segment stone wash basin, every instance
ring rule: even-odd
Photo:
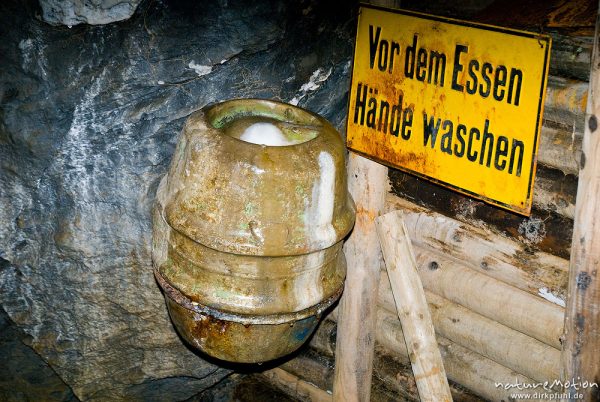
[[[341,136],[325,119],[295,106],[267,100],[245,99],[228,101],[207,107],[191,115],[185,125],[169,170],[158,187],[153,219],[154,230],[153,259],[156,279],[164,292],[171,319],[178,331],[188,343],[218,359],[237,362],[262,362],[289,354],[302,345],[314,330],[323,311],[338,299],[342,291],[346,268],[341,242],[354,225],[354,206],[347,189],[344,145]]]

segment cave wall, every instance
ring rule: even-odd
[[[43,11],[35,1],[8,0],[0,3],[0,303],[7,320],[22,334],[21,338],[81,400],[183,400],[215,384],[231,373],[190,350],[175,333],[167,314],[162,295],[153,278],[150,255],[151,237],[150,211],[159,179],[166,170],[183,123],[189,114],[212,102],[241,97],[271,98],[296,103],[324,116],[340,129],[344,123],[350,72],[356,5],[348,3],[341,7],[332,1],[230,1],[194,2],[150,0],[142,2],[129,20],[98,26],[54,26],[42,20]]]

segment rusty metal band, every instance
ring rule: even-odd
[[[319,303],[306,309],[297,312],[262,315],[252,315],[231,313],[216,309],[193,301],[165,280],[157,269],[154,269],[154,275],[157,281],[164,292],[169,298],[181,306],[193,312],[204,315],[208,315],[220,320],[236,322],[244,325],[249,324],[269,324],[274,325],[278,324],[291,323],[304,319],[311,316],[319,316],[336,301],[338,300],[342,293],[344,287],[343,285],[333,294]]]

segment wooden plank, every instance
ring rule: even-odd
[[[385,194],[387,190],[387,167],[350,152],[348,164],[349,190],[356,204],[357,211],[355,228],[344,246],[348,266],[345,289],[339,305],[338,340],[336,347],[336,366],[334,382],[334,401],[342,402],[369,401],[370,395],[372,365],[374,346],[374,331],[377,293],[381,260],[381,254],[374,221],[380,214],[384,206]]]
[[[471,394],[473,392],[489,400],[506,400],[510,393],[495,386],[494,382],[512,383],[516,380],[522,383],[530,379],[494,362],[447,339],[438,337],[440,348],[445,365],[452,368],[447,370],[452,396],[455,401],[473,402],[481,400]],[[407,366],[405,370],[397,370],[398,364],[410,365],[408,353],[398,317],[380,306],[378,310],[377,323],[375,335],[378,343],[375,354],[373,378],[382,380],[390,389],[395,389],[397,393],[393,399],[381,399],[387,402],[391,400],[417,400],[416,384],[411,370]],[[333,343],[326,348],[328,349],[335,345],[335,337],[330,337],[329,341]],[[374,393],[372,401],[378,401],[378,395]],[[397,362],[389,362],[391,357]],[[327,339],[327,336],[320,336],[321,339]],[[334,322],[336,317],[329,316]],[[324,330],[320,327],[317,332]],[[390,373],[390,368],[395,370]]]
[[[409,360],[407,356],[394,355],[380,345],[376,343],[374,360],[373,383],[373,389],[385,387],[393,392],[394,398],[388,400],[404,400],[417,402],[420,401],[419,395],[417,387]],[[454,398],[454,389],[450,388]]]
[[[314,385],[300,379],[296,376],[280,368],[273,368],[262,373],[271,383],[293,397],[303,401],[312,402],[330,402],[333,400],[330,394]]]
[[[495,383],[507,384],[522,383],[534,383],[531,379],[497,363],[481,355],[451,341],[443,337],[437,336],[438,342],[448,377],[453,384],[457,384],[489,400],[509,400],[508,397],[515,391],[505,390],[495,385]],[[380,307],[378,311],[375,335],[378,343],[393,355],[398,357],[402,361],[409,363],[408,352],[399,320],[396,315]],[[452,395],[457,400],[461,400],[460,393],[453,390]],[[527,390],[523,393],[534,393]],[[456,386],[451,384],[451,390]]]
[[[521,28],[535,32],[542,32],[552,36],[552,49],[550,63],[550,74],[589,82],[589,71],[593,42],[593,19],[590,25],[583,27],[544,27],[544,23],[547,22],[546,16],[542,16],[540,23],[532,23],[530,18],[525,19],[526,25],[517,25],[516,12],[489,13],[483,11],[491,2],[483,0],[475,0],[467,2],[450,2],[442,0],[431,0],[426,2],[412,0],[402,2],[402,8],[438,15],[510,27]],[[498,5],[505,10],[508,9],[502,0]],[[588,0],[583,0],[584,2],[593,3]],[[563,0],[564,5],[570,3]],[[503,22],[497,18],[505,18]],[[486,18],[485,14],[490,14]]]
[[[560,360],[560,351],[533,338],[505,326],[430,292],[425,292],[436,333],[462,346],[486,357],[521,374],[540,382],[549,381],[559,378]],[[390,285],[385,273],[382,273],[379,298],[380,306],[391,312],[395,311],[394,301]]]
[[[587,36],[576,36],[554,32],[550,32],[553,40],[550,63],[550,74],[556,76],[577,79],[587,82],[589,81],[589,69],[593,44],[593,37],[591,34]]]
[[[559,170],[567,174],[578,175],[582,138],[582,133],[573,128],[545,121],[542,127],[540,142],[538,152],[538,161],[545,166]],[[538,173],[540,167],[538,164]]]
[[[476,18],[480,21],[495,25],[505,26],[526,29],[535,31],[553,29],[557,29],[565,31],[576,31],[591,35],[594,27],[595,4],[587,0],[549,0],[541,2],[532,2],[516,0],[497,0],[484,9]]]
[[[598,52],[600,29],[600,14],[597,13],[594,52],[591,65],[590,84],[583,142],[582,160],[578,186],[568,291],[568,297],[565,320],[565,342],[562,357],[562,379],[567,381],[572,379],[597,383],[597,387],[584,387],[578,391],[570,387],[570,400],[575,400],[577,393],[584,395],[584,400],[600,400],[600,392],[598,388],[600,384],[600,278],[598,274],[600,262],[600,213],[598,209],[600,202],[600,137],[598,129],[598,120],[600,116],[600,52]]]
[[[338,402],[366,402],[370,400],[374,347],[374,328],[376,317],[376,299],[379,277],[378,272],[382,262],[382,258],[373,221],[380,215],[384,207],[385,193],[388,187],[387,167],[350,152],[348,163],[348,182],[349,190],[356,204],[357,211],[355,228],[343,247],[348,265],[345,289],[338,307],[338,329],[336,349],[336,362],[333,391],[333,401]],[[400,6],[400,0],[372,0],[373,4],[391,8]]]
[[[550,75],[547,90],[538,154],[538,162],[548,167],[560,170],[565,173],[577,175],[580,161],[579,157],[583,135],[585,108],[587,102],[588,82],[563,78]]]
[[[429,182],[390,168],[389,174],[393,193],[460,221],[477,225],[484,226],[497,233],[511,236],[515,240],[521,242],[527,251],[542,251],[563,258],[569,258],[573,220],[551,211],[542,211],[535,208],[529,218],[517,215],[491,206]]]
[[[560,339],[563,331],[564,309],[554,304],[492,278],[474,271],[455,260],[443,255],[415,247],[415,253],[419,274],[425,289],[511,328],[521,332],[558,349],[561,347]]]
[[[378,383],[382,383],[383,387],[393,391],[392,398],[384,399],[386,402],[390,401],[407,400],[418,402],[419,400],[414,377],[407,356],[395,355],[377,343],[375,350],[374,369],[374,388],[377,389]],[[481,398],[478,397],[464,387],[455,383],[451,382],[450,387],[452,398],[455,402],[480,402]],[[377,395],[374,396],[373,402],[377,401]]]
[[[508,390],[494,384],[534,383],[531,379],[515,372],[499,364],[442,337],[437,338],[442,357],[449,379],[468,388],[477,394],[489,400],[496,401],[508,401],[511,394],[515,393],[514,389]],[[403,356],[409,356],[406,346],[400,323],[396,315],[388,312],[384,309],[380,309],[377,320],[377,341],[387,349],[396,354]],[[534,394],[534,390],[523,390],[518,393]]]
[[[470,225],[428,210],[410,202],[390,194],[386,200],[386,211],[397,209],[403,210],[405,214],[405,222],[411,239],[415,245],[427,250],[431,250],[459,260],[472,269],[537,296],[550,300],[564,307],[568,277],[568,261],[547,253],[528,251],[522,244],[507,237],[496,234],[487,229]]]
[[[545,125],[553,126],[549,122],[560,125],[571,131],[575,131],[580,138],[583,134],[583,118],[585,114],[585,107],[587,103],[588,89],[588,82],[584,81],[574,80],[561,77],[550,76],[548,80],[543,118]]]
[[[328,357],[335,357],[337,325],[330,313],[330,315],[323,319],[317,328],[314,334],[311,338],[309,342],[310,347],[317,351],[322,355]]]
[[[452,400],[446,375],[437,344],[435,334],[423,288],[416,270],[416,264],[410,240],[400,212],[396,210],[376,219],[376,227],[386,265],[397,312],[401,322],[419,393],[421,400],[448,401]]]
[[[544,210],[554,212],[569,219],[573,219],[575,211],[575,200],[577,189],[577,179],[576,175],[566,174],[558,170],[548,169],[538,166],[538,174],[536,178],[534,189],[534,208],[538,210]]]
[[[294,358],[284,363],[280,368],[297,377],[301,380],[314,385],[330,393],[334,367],[332,358],[336,340],[336,322],[326,318],[316,331],[310,343],[310,348],[304,349]],[[371,398],[371,402],[406,401],[419,401],[416,385],[408,357],[404,356],[394,355],[377,344],[375,348]],[[455,401],[472,402],[481,400],[460,385],[450,384],[450,390]]]
[[[302,348],[299,352],[295,354],[295,357],[286,361],[278,367],[296,376],[300,379],[316,386],[320,389],[332,394],[334,371],[334,357],[324,356],[314,349],[310,348]]]

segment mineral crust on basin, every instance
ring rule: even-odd
[[[347,189],[344,145],[340,134],[323,118],[294,106],[267,100],[246,99],[228,101],[207,107],[191,115],[185,125],[168,173],[159,184],[154,211],[153,263],[156,278],[164,292],[171,319],[182,337],[193,346],[218,359],[239,362],[263,362],[291,353],[304,343],[316,326],[323,311],[338,299],[342,291],[346,267],[341,243],[354,224],[354,206]]]

